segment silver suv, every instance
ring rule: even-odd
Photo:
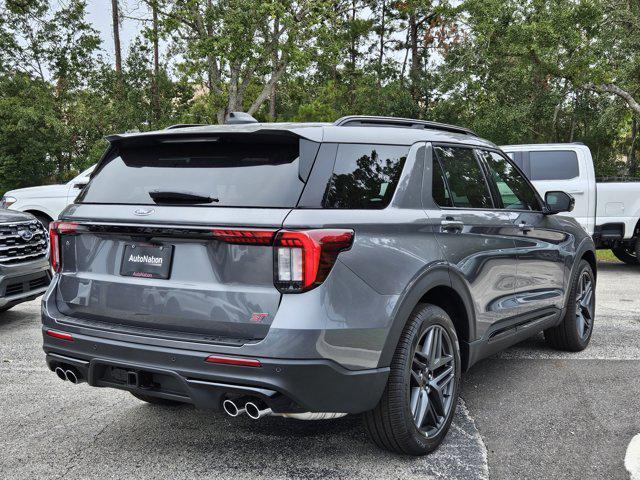
[[[43,338],[48,366],[63,380],[128,390],[142,401],[166,405],[189,404],[258,419],[268,414],[312,420],[362,413],[366,429],[379,447],[420,456],[436,448],[447,432],[455,411],[462,372],[479,360],[543,330],[551,346],[567,350],[583,350],[590,340],[594,319],[596,266],[593,241],[573,219],[553,215],[572,208],[572,198],[563,192],[549,192],[544,202],[519,169],[493,144],[460,127],[415,120],[374,117],[346,117],[333,124],[247,124],[215,126],[180,126],[161,131],[110,136],[110,146],[75,203],[66,209],[50,231],[54,279],[43,300]]]

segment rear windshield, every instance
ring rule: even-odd
[[[157,203],[158,192],[186,194],[212,199],[193,203],[207,206],[236,207],[295,207],[304,186],[299,176],[299,143],[295,142],[273,143],[207,142],[170,144],[130,148],[119,148],[100,169],[78,198],[79,203],[152,205]],[[151,197],[150,192],[154,194],[155,200]]]

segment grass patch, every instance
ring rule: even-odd
[[[597,250],[596,253],[597,259],[598,261],[611,262],[621,263],[610,250]]]

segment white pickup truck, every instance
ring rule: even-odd
[[[31,213],[47,228],[51,221],[57,220],[59,215],[66,206],[73,202],[81,190],[89,181],[89,177],[95,166],[95,165],[87,169],[65,184],[38,186],[12,190],[5,193],[0,202],[0,207]]]
[[[595,172],[591,153],[587,146],[577,143],[567,144],[546,144],[510,145],[501,147],[526,174],[543,198],[547,191],[561,190],[575,197],[575,208],[569,215],[575,217],[588,233],[592,235],[598,248],[610,248],[619,259],[630,264],[638,264],[640,257],[640,181],[616,181],[596,180]]]

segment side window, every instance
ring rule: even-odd
[[[579,172],[578,159],[576,153],[572,151],[530,151],[531,181],[546,180],[566,180],[575,178],[579,176]]]
[[[434,149],[435,156],[439,160],[446,183],[449,188],[451,196],[450,202],[454,207],[465,208],[494,208],[485,178],[473,150],[469,148],[437,146]],[[451,206],[444,203],[438,203],[444,199],[433,198],[439,206]],[[434,169],[434,180],[436,172]]]
[[[341,144],[338,149],[334,168],[323,201],[323,208],[348,209],[382,209],[388,205],[395,191],[409,150],[408,146],[369,145],[355,144]]]
[[[434,157],[433,162],[432,185],[432,195],[434,200],[437,205],[445,207],[453,207],[449,192],[445,182],[444,176],[438,160]]]
[[[514,210],[539,210],[540,208],[534,191],[519,171],[501,155],[495,152],[479,150],[479,154],[484,158],[489,169],[490,174],[496,184],[503,208]]]

